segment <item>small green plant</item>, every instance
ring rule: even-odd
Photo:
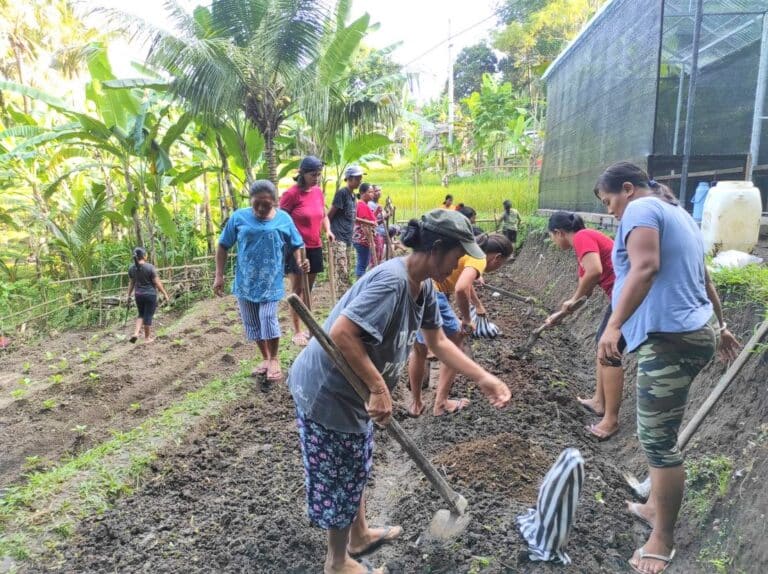
[[[85,433],[87,429],[87,425],[83,425],[81,424],[82,425],[77,425],[71,429],[70,428],[71,431],[81,435]]]
[[[56,368],[59,373],[66,371],[69,367],[69,363],[67,359],[63,356],[58,362],[56,365]]]
[[[605,501],[604,496],[602,492],[599,491],[595,493],[594,497],[596,502],[600,504],[605,504]]]
[[[85,364],[91,363],[101,355],[101,353],[97,351],[86,351],[88,352],[78,354],[82,363]]]
[[[185,343],[184,339],[182,338],[175,338],[177,339],[173,339],[171,343],[173,346],[180,347],[184,345]]]
[[[139,411],[141,408],[141,404],[137,402],[135,402],[130,404],[129,409],[134,412]]]
[[[733,462],[728,456],[719,455],[712,457],[706,457],[698,460],[686,462],[686,504],[690,506],[696,516],[700,519],[706,518],[717,498],[725,496],[728,491],[733,473]]]
[[[42,409],[46,411],[52,410],[58,406],[57,402],[53,399],[47,399],[42,402]]]
[[[89,381],[93,383],[98,382],[100,378],[100,374],[97,372],[92,371],[88,373]]]
[[[13,399],[20,399],[24,397],[26,393],[26,389],[16,389],[10,392],[10,394]]]
[[[32,456],[28,456],[25,458],[24,467],[25,470],[30,470],[39,468],[42,464],[42,460],[40,456],[36,455]]]
[[[24,377],[20,382],[19,380],[19,385],[24,386],[30,386],[33,382],[31,378],[29,377]]]
[[[555,388],[566,388],[568,387],[568,383],[564,381],[559,380],[555,380],[549,382],[550,387]]]
[[[71,538],[74,533],[74,528],[71,522],[64,522],[53,527],[52,532],[61,537],[62,538]]]
[[[472,562],[469,571],[470,574],[478,574],[484,569],[489,567],[491,563],[492,559],[488,557],[482,556],[472,556]]]
[[[53,385],[61,384],[64,378],[62,374],[58,373],[49,376],[49,380]]]
[[[50,351],[46,351],[45,356],[46,360],[48,361],[52,361],[54,358],[54,354]]]
[[[25,374],[29,373],[30,369],[31,369],[31,365],[29,361],[25,361],[23,364],[22,369],[22,373]]]

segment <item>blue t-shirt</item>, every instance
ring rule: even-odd
[[[227,250],[237,243],[237,258],[235,278],[232,288],[233,295],[255,303],[278,301],[284,297],[284,257],[304,245],[302,238],[289,215],[278,208],[274,217],[269,220],[258,219],[251,207],[236,210],[229,219],[219,238],[219,244]]]
[[[363,331],[363,342],[368,356],[381,374],[390,390],[396,385],[408,361],[409,354],[420,328],[436,329],[442,326],[432,281],[423,281],[419,297],[415,300],[410,294],[404,258],[395,258],[376,267],[367,273],[350,288],[336,305],[323,326],[327,333],[340,315],[347,317]],[[291,367],[288,384],[298,410],[306,417],[334,431],[349,433],[365,433],[370,420],[363,402],[333,363],[315,338],[298,356]]]
[[[628,351],[633,351],[647,339],[649,332],[679,333],[694,331],[705,325],[712,315],[713,309],[706,292],[703,240],[699,228],[685,210],[654,197],[646,197],[635,200],[628,204],[618,227],[612,257],[616,277],[612,297],[612,305],[615,310],[631,267],[626,246],[627,239],[634,229],[640,227],[658,230],[660,245],[660,268],[646,297],[630,318],[622,326],[622,333],[627,343]]]

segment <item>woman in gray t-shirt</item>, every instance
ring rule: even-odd
[[[403,532],[399,526],[376,529],[367,527],[363,491],[372,467],[373,422],[386,426],[392,415],[391,390],[400,378],[418,331],[422,329],[429,346],[441,361],[475,381],[494,407],[504,407],[512,397],[507,386],[464,355],[443,333],[432,281],[447,278],[463,255],[484,256],[474,239],[469,221],[456,211],[435,210],[410,223],[403,235],[402,242],[414,251],[410,256],[390,260],[367,273],[346,293],[333,309],[324,327],[347,361],[369,388],[371,394],[367,405],[362,401],[314,339],[298,356],[291,369],[288,383],[296,405],[301,447],[306,476],[308,515],[313,523],[328,531],[328,549],[325,572],[364,571],[352,558],[398,537]]]

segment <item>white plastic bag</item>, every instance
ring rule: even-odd
[[[738,250],[726,250],[728,251],[721,252],[715,257],[712,260],[712,265],[716,268],[741,268],[751,264],[757,264],[762,263],[763,259]]]

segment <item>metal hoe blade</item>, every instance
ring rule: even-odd
[[[465,498],[459,494],[456,500],[456,508],[461,511],[459,514],[453,513],[447,509],[441,509],[436,512],[430,524],[429,530],[429,534],[432,538],[439,539],[447,539],[457,536],[466,530],[471,519],[471,515],[464,512],[468,504]]]

